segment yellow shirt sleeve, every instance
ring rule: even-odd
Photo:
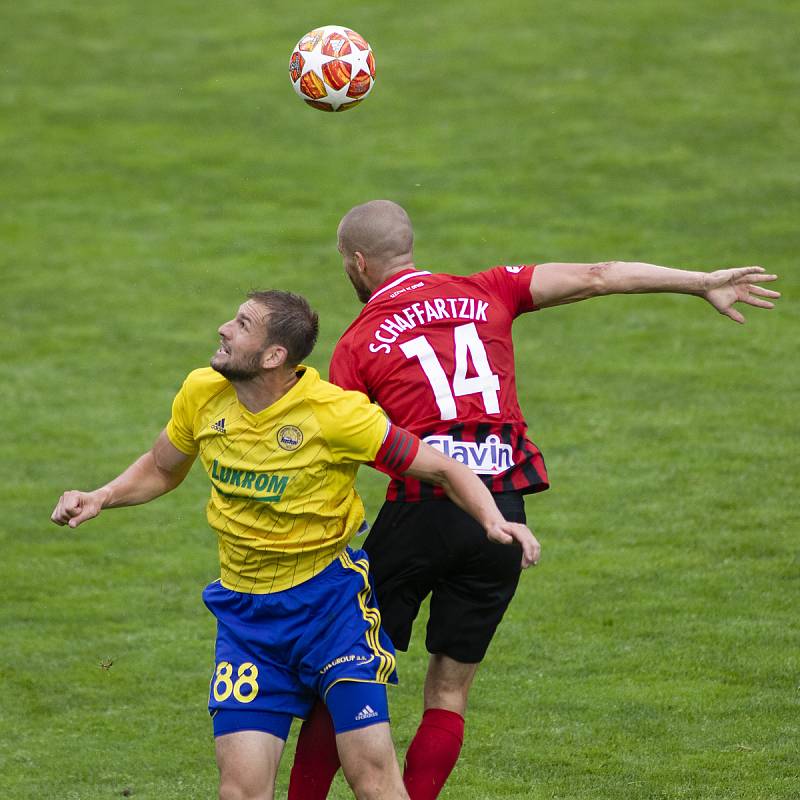
[[[324,437],[335,462],[366,463],[374,460],[388,432],[389,422],[383,411],[360,392],[350,391],[340,391],[338,397],[332,402],[324,404],[317,409],[317,417]]]
[[[192,420],[194,416],[188,396],[187,385],[188,381],[184,381],[183,385],[174,399],[172,406],[172,415],[166,427],[167,436],[173,445],[182,452],[188,455],[196,455],[199,448],[194,435]]]

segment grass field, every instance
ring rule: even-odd
[[[419,265],[455,273],[521,261],[630,259],[691,268],[760,264],[781,275],[779,310],[750,312],[740,328],[695,299],[673,296],[608,298],[527,316],[515,326],[521,404],[549,466],[554,489],[528,500],[528,513],[545,549],[541,566],[526,575],[474,688],[463,757],[442,798],[540,800],[791,800],[800,796],[800,557],[798,553],[798,267],[800,204],[800,6],[781,0],[613,0],[606,2],[405,3],[277,4],[110,0],[80,5],[32,0],[0,8],[0,304],[9,339],[4,356],[0,589],[0,797],[10,800],[133,798],[160,800],[215,797],[216,772],[205,704],[214,630],[199,593],[217,574],[216,545],[202,514],[208,487],[198,469],[177,492],[146,507],[110,512],[76,532],[55,528],[47,519],[62,489],[95,487],[145,450],[168,418],[170,401],[186,372],[208,361],[222,323],[252,286],[299,290],[322,314],[322,340],[309,362],[324,373],[334,342],[358,308],[335,251],[335,225],[350,205],[380,196],[405,204],[415,222]],[[378,85],[362,107],[343,115],[323,115],[297,101],[286,78],[290,48],[307,29],[335,21],[364,33],[377,53]],[[401,757],[418,721],[425,657],[421,624],[391,696],[396,740]],[[360,482],[370,514],[380,506],[383,479],[364,473]],[[292,739],[277,794],[285,794]],[[332,797],[351,796],[339,777]]]

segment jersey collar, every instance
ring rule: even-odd
[[[372,294],[367,302],[369,303],[387,291],[413,277],[418,276],[431,275],[429,271],[418,270],[412,267],[394,275],[378,288]]]
[[[240,402],[238,403],[240,411],[245,418],[259,421],[273,416],[277,416],[287,411],[290,407],[308,394],[311,387],[320,381],[318,370],[300,363],[295,369],[299,379],[287,392],[267,407],[256,413],[251,412]]]

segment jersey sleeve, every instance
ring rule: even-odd
[[[498,266],[474,275],[475,278],[486,285],[494,296],[501,300],[514,317],[537,309],[530,290],[532,276],[536,265],[530,264],[528,265],[506,266]]]
[[[388,433],[389,427],[388,419],[379,407],[372,404],[362,392],[344,391],[332,402],[325,403],[318,409],[317,414],[322,433],[335,462],[342,463],[368,463],[374,461]]]
[[[350,340],[342,338],[337,344],[332,355],[329,370],[329,381],[344,389],[361,392],[368,394],[367,387],[359,373],[352,349]]]
[[[196,455],[199,448],[194,435],[192,422],[194,414],[192,410],[189,395],[188,383],[187,379],[174,399],[172,406],[172,415],[166,427],[167,436],[172,444],[179,450],[188,455]]]

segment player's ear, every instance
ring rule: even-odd
[[[288,355],[288,351],[284,346],[277,344],[267,346],[261,356],[261,367],[264,369],[272,369],[285,365]]]
[[[367,270],[367,263],[366,258],[363,253],[359,251],[355,251],[354,255],[356,263],[359,273],[365,274]]]

